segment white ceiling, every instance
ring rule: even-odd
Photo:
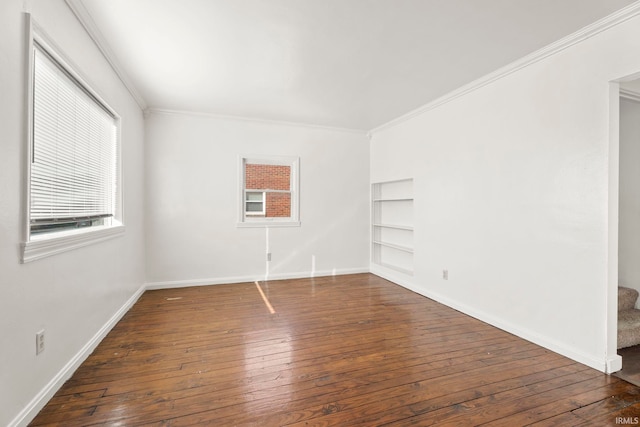
[[[580,29],[633,2],[629,0],[68,0],[72,4],[83,6],[89,14],[89,28],[95,23],[94,34],[112,54],[114,62],[149,108],[180,110],[367,130],[377,127]]]

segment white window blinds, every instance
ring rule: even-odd
[[[30,193],[30,220],[32,231],[38,224],[53,224],[110,217],[115,214],[117,166],[117,124],[115,116],[60,65],[37,45],[34,59],[33,138]]]

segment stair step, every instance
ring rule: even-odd
[[[617,348],[623,348],[635,345],[640,344],[640,310],[634,309],[626,309],[618,312],[618,339]]]
[[[634,308],[639,295],[638,291],[634,289],[623,287],[618,287],[618,312],[622,311],[632,309]]]

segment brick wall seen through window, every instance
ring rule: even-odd
[[[248,192],[265,192],[265,207],[263,216],[267,218],[291,217],[291,167],[284,165],[254,164],[249,163],[245,163],[245,190]]]

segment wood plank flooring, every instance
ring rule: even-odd
[[[187,426],[195,425],[234,426],[525,426],[619,425],[640,415],[640,389],[618,378],[601,373],[469,317],[373,275],[363,274],[310,279],[260,282],[261,289],[275,311],[272,315],[254,283],[147,291],[33,421],[30,425]]]
[[[623,359],[623,369],[615,373],[615,376],[633,384],[640,386],[640,344],[635,346],[619,349],[618,348],[618,353]]]

